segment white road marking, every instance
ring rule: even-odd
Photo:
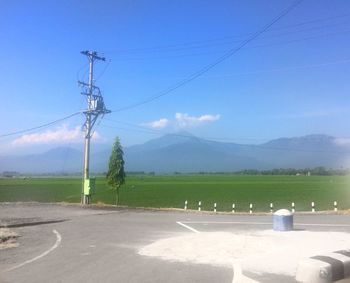
[[[252,225],[271,225],[274,223],[270,222],[234,222],[230,221],[224,222],[217,221],[219,222],[213,221],[183,221],[182,224],[186,223],[187,224],[233,224]],[[294,223],[294,225],[299,226],[307,226],[334,227],[350,227],[350,224],[330,224],[324,223],[326,224],[318,223]]]
[[[201,233],[199,231],[187,225],[183,224],[184,223],[177,221],[179,222],[175,222],[178,224],[191,231],[195,233]]]
[[[177,221],[176,223],[191,231],[195,233],[200,233],[199,231],[185,224],[199,224],[206,225],[206,226],[210,224],[229,224],[252,225],[271,225],[274,223],[270,222],[251,222],[229,221],[182,221],[184,222]],[[259,283],[259,281],[257,281],[243,275],[241,266],[239,263],[235,262],[232,264],[233,270],[233,279],[232,283]],[[348,224],[330,224],[324,223],[326,224],[318,223],[294,223],[294,225],[299,226],[303,226],[338,227],[350,227],[350,225]]]
[[[272,222],[241,222],[223,221],[184,221],[181,223],[192,224],[253,224],[268,225],[272,225]]]
[[[237,263],[233,263],[232,265],[233,269],[233,279],[232,283],[258,283],[260,282],[251,279],[243,275],[241,266]],[[176,222],[176,223],[185,228],[195,233],[200,233],[199,231],[179,221]],[[189,222],[192,223],[197,223],[195,222]],[[186,223],[188,223],[187,221]]]
[[[232,283],[261,283],[257,281],[243,275],[241,265],[237,263],[234,263],[232,264],[233,270],[234,275]]]
[[[45,256],[54,250],[60,245],[62,238],[60,234],[55,230],[52,232],[56,234],[56,241],[54,245],[49,249],[41,254],[31,259],[24,262],[9,269],[5,270],[6,272],[11,271],[12,271],[21,267],[23,267],[23,266],[33,262]]]
[[[321,224],[315,223],[316,224],[310,223],[311,224],[303,223],[296,223],[293,225],[308,226],[317,226],[332,227],[350,227],[350,225],[348,224],[325,224],[319,223]]]

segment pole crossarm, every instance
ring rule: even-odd
[[[81,87],[90,88],[90,85],[87,83],[80,81],[78,81],[78,83]],[[100,94],[100,88],[94,85],[91,86],[92,90],[97,90]],[[88,95],[88,94],[89,93],[85,92],[81,94]]]
[[[94,59],[105,61],[105,57],[98,56],[98,55],[96,51],[90,51],[86,50],[88,51],[81,51],[81,54],[88,56],[90,58],[92,58],[92,60],[96,60]]]

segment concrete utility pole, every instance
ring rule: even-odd
[[[94,188],[94,180],[89,178],[90,140],[93,134],[92,130],[98,117],[111,112],[106,109],[100,90],[97,86],[94,85],[93,76],[93,69],[95,60],[100,60],[105,61],[105,58],[98,56],[97,52],[93,51],[82,51],[81,54],[86,55],[89,61],[89,79],[88,83],[77,81],[83,90],[81,94],[86,96],[87,100],[88,107],[84,112],[86,119],[84,125],[85,137],[84,158],[83,179],[81,199],[81,204],[89,204],[91,200],[91,195]]]

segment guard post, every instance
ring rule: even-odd
[[[289,231],[293,230],[293,215],[289,210],[285,209],[279,209],[281,210],[277,210],[273,215],[273,230],[276,231]]]

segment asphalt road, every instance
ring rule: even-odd
[[[161,259],[139,255],[137,250],[158,240],[194,232],[176,222],[186,223],[189,227],[201,232],[218,232],[253,231],[271,229],[272,217],[268,215],[225,215],[168,211],[121,210],[84,208],[72,205],[46,204],[13,204],[1,203],[0,208],[0,224],[14,225],[13,230],[19,234],[19,247],[0,251],[0,283],[17,282],[125,282],[131,283],[150,282],[195,282],[210,283],[215,282],[232,283],[234,276],[232,268],[213,266],[209,264],[195,264],[186,262],[166,261]],[[350,216],[342,215],[309,215],[295,215],[296,228],[314,231],[337,231],[349,233],[350,238]],[[260,282],[295,282],[293,278],[270,274],[253,274],[243,271],[246,275]],[[316,223],[321,225],[311,225]]]

